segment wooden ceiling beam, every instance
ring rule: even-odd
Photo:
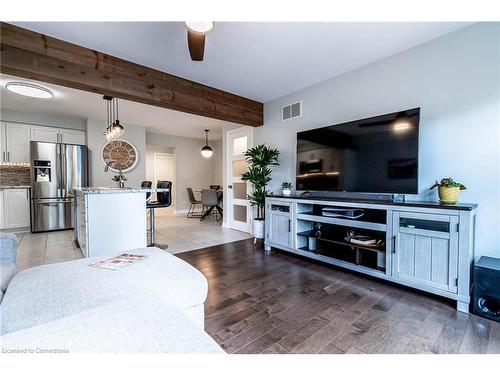
[[[263,104],[259,102],[160,71],[80,46],[25,29],[1,21],[0,26],[1,54],[0,59],[0,71],[3,73],[90,92],[107,95],[142,103],[226,121],[252,126],[263,126]]]

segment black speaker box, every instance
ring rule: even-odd
[[[500,322],[500,259],[483,256],[474,264],[474,272],[472,297],[473,303],[473,313],[479,316],[496,321]]]

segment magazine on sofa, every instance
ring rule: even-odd
[[[118,270],[143,260],[148,257],[145,255],[140,255],[128,254],[124,253],[124,254],[90,264],[91,267],[95,267],[100,268],[112,270]]]

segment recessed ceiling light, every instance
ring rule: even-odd
[[[53,98],[54,96],[53,92],[47,88],[42,86],[30,83],[24,82],[8,82],[5,86],[7,90],[22,95],[30,97],[47,99],[48,98]]]
[[[185,24],[188,29],[193,32],[201,34],[205,34],[211,31],[214,27],[214,22],[212,21],[191,22],[190,22],[186,21]]]

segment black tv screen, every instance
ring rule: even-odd
[[[416,194],[418,190],[418,147],[420,108],[407,110],[320,128],[297,133],[296,189],[302,191],[332,191],[407,194]]]

